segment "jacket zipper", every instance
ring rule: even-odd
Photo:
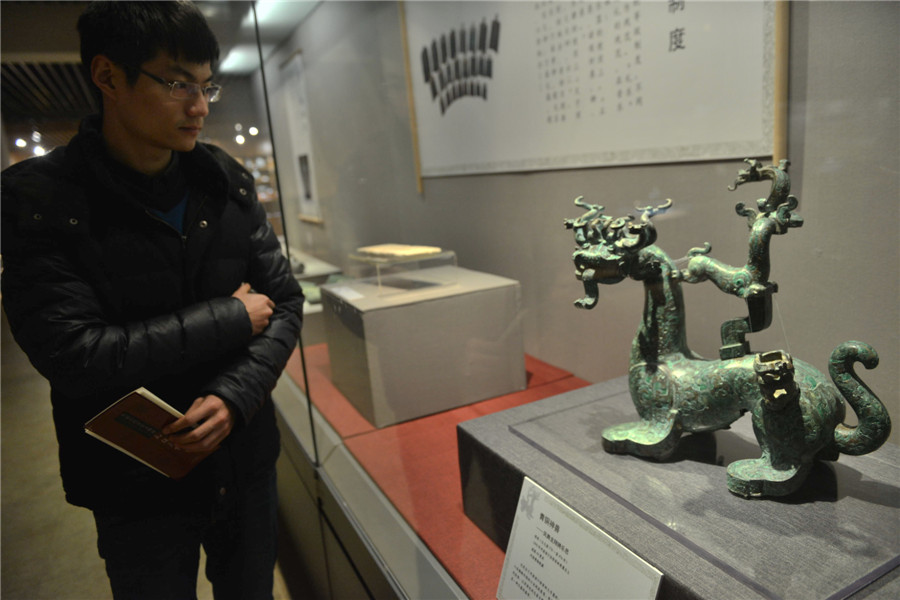
[[[192,231],[197,221],[201,214],[206,202],[207,198],[206,194],[201,194],[200,202],[190,224],[186,225],[188,226],[184,228],[184,233],[181,234],[182,240],[183,245],[187,246],[186,245],[188,234],[191,230]]]
[[[153,220],[158,222],[175,233],[181,238],[182,242],[183,249],[186,243],[187,236],[180,232],[174,227],[169,223],[145,209],[145,214]]]
[[[146,209],[145,210],[145,214],[153,220],[160,223],[177,234],[181,239],[183,249],[186,249],[186,243],[188,238],[188,234],[193,228],[206,202],[206,194],[201,195],[201,200],[192,221],[185,227],[183,232],[179,232],[177,229],[167,222]]]
[[[170,224],[145,208],[145,213],[153,220],[159,222],[179,236],[181,241],[182,252],[183,294],[186,293],[190,297],[184,300],[192,300],[194,296],[194,291],[188,280],[188,275],[189,271],[188,264],[187,247],[188,234],[194,227],[201,213],[207,199],[206,194],[201,194],[200,202],[190,223],[180,232]]]

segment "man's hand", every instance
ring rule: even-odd
[[[243,283],[231,296],[240,300],[244,304],[251,321],[252,327],[252,335],[257,335],[266,329],[269,324],[269,319],[273,313],[275,304],[267,295],[251,292],[251,287],[249,283]]]
[[[230,433],[234,425],[235,418],[230,408],[220,397],[213,395],[197,398],[184,416],[166,427],[161,431],[177,446],[186,452],[202,452],[217,448]]]

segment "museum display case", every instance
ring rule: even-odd
[[[762,86],[765,110],[787,118],[765,136],[768,152],[748,151],[741,143],[717,158],[637,158],[628,166],[558,163],[550,170],[533,164],[447,173],[447,157],[417,146],[429,135],[445,146],[477,131],[446,132],[428,121],[430,97],[420,95],[421,71],[461,54],[473,21],[477,53],[482,19],[464,11],[436,17],[435,46],[420,43],[429,20],[419,3],[326,3],[317,7],[289,41],[266,62],[273,112],[291,123],[285,98],[303,88],[318,219],[296,217],[285,229],[300,246],[349,272],[360,269],[358,247],[395,242],[453,249],[458,267],[513,280],[520,288],[525,387],[435,411],[380,419],[372,405],[372,367],[394,358],[396,387],[382,390],[382,405],[426,404],[448,385],[432,379],[450,367],[437,348],[494,320],[477,301],[453,322],[416,314],[402,299],[414,284],[385,289],[377,261],[369,260],[365,276],[322,286],[325,335],[296,354],[275,392],[284,441],[283,478],[299,482],[282,496],[287,525],[307,564],[319,564],[319,589],[333,598],[352,591],[372,597],[496,597],[523,479],[529,477],[662,574],[659,598],[772,597],[889,597],[898,589],[898,512],[896,504],[897,436],[871,455],[815,464],[804,487],[781,500],[743,500],[725,487],[727,463],[760,456],[748,415],[725,431],[685,435],[675,457],[662,463],[604,453],[600,430],[635,418],[625,380],[631,339],[641,318],[640,284],[603,285],[591,314],[571,307],[583,287],[572,275],[572,239],[561,221],[574,215],[573,198],[608,206],[614,216],[673,198],[674,207],[653,217],[661,241],[680,270],[688,268],[690,250],[709,241],[718,260],[739,266],[747,260],[747,221],[734,214],[735,203],[754,207],[763,189],[726,190],[749,156],[770,165],[788,157],[804,227],[771,239],[771,279],[779,285],[767,326],[745,333],[753,353],[781,348],[825,371],[830,349],[848,339],[863,339],[880,350],[882,366],[860,374],[896,416],[896,393],[886,366],[897,364],[897,342],[881,322],[898,323],[891,292],[897,276],[850,252],[850,239],[866,237],[879,261],[896,255],[895,232],[882,221],[869,233],[865,214],[883,213],[896,223],[897,178],[877,176],[868,195],[855,192],[852,211],[835,190],[860,179],[847,168],[841,128],[860,125],[851,103],[866,103],[848,83],[840,92],[850,98],[836,112],[843,123],[823,132],[821,116],[834,91],[824,79],[809,89],[823,67],[819,53],[830,31],[876,27],[881,45],[891,36],[874,24],[878,8],[790,6],[791,46],[781,58],[794,69],[780,74],[792,94]],[[693,351],[716,358],[721,345],[719,325],[746,316],[747,303],[729,301],[709,284],[685,288],[686,323]],[[485,7],[485,59],[491,59],[491,76],[477,72],[488,100],[505,94],[504,51],[514,52],[513,31],[525,15],[510,15],[507,7]],[[616,3],[621,13],[599,13],[599,3],[537,3],[527,10],[574,10],[556,15],[571,32],[600,15],[610,24],[679,17],[697,5],[677,3],[655,16],[644,3]],[[375,357],[360,333],[367,311],[347,301],[346,292],[357,301],[391,302],[392,320],[379,335],[395,336],[400,346]],[[897,145],[883,134],[881,122],[896,130],[896,110],[882,108],[867,126],[888,156],[897,157]],[[286,193],[286,214],[308,214],[298,173],[296,202]],[[439,112],[448,125],[472,96],[458,95]],[[629,88],[650,101],[650,68]],[[762,34],[765,59],[775,61],[773,33]],[[885,158],[869,153],[851,164],[882,164]],[[428,80],[449,85],[455,65]],[[345,382],[348,373],[362,383],[364,400]],[[876,297],[841,292],[868,286],[877,288]],[[276,157],[295,151],[275,135]],[[871,70],[865,81],[880,94],[887,93]],[[719,109],[736,98],[719,88]],[[567,114],[557,90],[554,118]],[[610,151],[634,159],[632,151]]]
[[[284,575],[302,572],[320,598],[496,598],[526,477],[604,534],[662,574],[657,598],[892,598],[900,595],[900,508],[898,501],[899,427],[875,453],[812,463],[804,485],[782,497],[745,499],[727,489],[728,464],[761,457],[760,438],[748,413],[723,430],[684,432],[672,453],[656,460],[604,451],[604,430],[639,419],[628,385],[633,338],[644,317],[644,273],[609,286],[621,274],[601,262],[633,242],[612,235],[613,251],[596,248],[602,224],[640,239],[639,226],[652,217],[656,245],[665,250],[684,284],[682,324],[693,354],[725,360],[720,351],[798,357],[827,374],[832,348],[854,339],[876,348],[882,364],[858,374],[900,423],[900,341],[898,224],[900,220],[900,76],[894,60],[900,50],[900,14],[891,2],[701,2],[286,2],[201,2],[236,61],[219,75],[226,92],[204,131],[248,168],[307,298],[301,340],[274,392],[282,449],[278,465]],[[774,167],[789,158],[794,213],[805,220],[771,236],[766,278],[762,328],[747,298],[698,281],[711,272],[698,247],[725,265],[749,265],[747,216],[734,206],[756,207],[767,186],[727,189],[748,158]],[[371,250],[388,244],[433,249],[429,256],[385,257]],[[613,578],[608,566],[597,563],[595,576]],[[551,597],[537,584],[531,597]]]
[[[290,36],[266,56],[265,69],[287,236],[292,249],[335,265],[341,276],[315,282],[322,310],[275,391],[284,450],[280,465],[282,510],[287,534],[324,597],[496,597],[524,477],[534,481],[597,528],[663,574],[657,598],[892,597],[898,588],[897,432],[875,453],[813,465],[805,486],[781,499],[743,499],[725,486],[727,464],[760,456],[749,414],[721,432],[685,434],[674,456],[662,462],[605,453],[601,430],[636,418],[627,387],[629,349],[642,314],[640,283],[601,286],[592,313],[571,306],[585,289],[573,275],[572,236],[562,221],[580,215],[573,198],[642,221],[636,207],[674,205],[653,218],[660,241],[678,269],[688,269],[692,250],[708,242],[722,264],[743,265],[747,260],[747,224],[734,205],[755,206],[765,190],[748,186],[727,190],[748,157],[776,166],[787,157],[804,227],[771,238],[771,281],[778,284],[767,323],[743,332],[754,353],[780,349],[826,373],[832,347],[859,338],[880,352],[882,366],[859,374],[898,419],[892,369],[897,363],[897,177],[884,167],[898,157],[896,90],[887,90],[882,45],[896,48],[897,17],[878,5],[815,5],[762,3],[739,15],[718,2],[705,17],[697,3],[520,3],[519,14],[504,3],[442,3],[445,13],[428,14],[427,2],[319,3]],[[514,282],[520,307],[495,313],[477,296],[451,320],[426,294],[457,298],[465,278],[427,286],[429,267],[408,269],[360,255],[359,248],[395,243],[453,250],[454,268]],[[728,299],[709,283],[685,287],[685,321],[693,352],[715,358],[723,345],[719,325],[746,317],[746,298]],[[501,373],[518,361],[525,383],[451,406],[427,406],[449,387],[461,356],[466,368]],[[695,78],[701,95],[651,117],[649,105],[674,84],[672,72]],[[512,313],[523,342],[472,353],[472,341]],[[715,27],[735,45],[715,62],[675,63],[661,76],[662,61],[689,61],[706,42],[697,31]],[[664,129],[677,121],[707,137],[672,147],[644,129]],[[619,149],[588,143],[603,122],[622,129]],[[538,22],[532,54],[522,52],[520,26]],[[644,64],[618,62],[623,52],[637,48]],[[863,152],[848,131],[861,131],[874,145]],[[861,46],[845,41],[855,31],[869,41]],[[384,309],[385,324],[374,328],[371,316]],[[471,153],[461,163],[454,145]],[[861,74],[853,65],[874,60]],[[567,63],[564,52],[583,52]],[[745,25],[762,15],[758,29]]]

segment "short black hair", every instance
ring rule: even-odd
[[[138,68],[144,63],[154,58],[161,51],[165,51],[174,58],[200,64],[209,62],[214,72],[219,58],[219,45],[203,14],[193,3],[185,0],[171,1],[92,1],[79,18],[77,26],[81,41],[80,47],[83,66],[89,74],[94,57],[101,54],[123,67],[129,84],[133,85],[139,75]]]

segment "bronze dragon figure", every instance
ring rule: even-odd
[[[866,343],[851,341],[839,345],[831,354],[829,365],[830,380],[812,366],[780,350],[752,353],[744,335],[767,328],[771,321],[771,298],[778,286],[768,281],[770,239],[804,223],[793,211],[799,203],[791,194],[787,160],[769,167],[748,159],[749,169],[740,172],[734,187],[752,181],[772,180],[769,198],[758,200],[758,211],[738,203],[737,212],[748,219],[750,237],[748,262],[743,267],[731,267],[709,257],[710,245],[691,250],[686,268],[678,269],[674,261],[655,243],[657,236],[651,217],[673,205],[671,199],[661,206],[640,208],[641,218],[604,216],[604,207],[575,200],[576,205],[587,210],[581,217],[565,220],[566,227],[573,230],[577,248],[573,255],[577,277],[583,284],[586,295],[575,301],[576,307],[590,309],[598,304],[599,284],[614,284],[628,277],[643,283],[645,292],[643,317],[632,345],[629,372],[630,392],[640,420],[607,428],[602,434],[604,450],[664,460],[673,453],[682,434],[723,429],[749,411],[762,454],[760,458],[736,461],[727,466],[727,488],[741,496],[784,496],[800,488],[816,459],[836,460],[840,453],[859,455],[871,452],[882,446],[892,429],[885,405],[860,381],[853,368],[856,361],[871,369],[879,363],[876,351]],[[705,360],[687,348],[682,283],[696,283],[710,279],[721,291],[746,299],[750,316],[724,323],[721,331],[723,343],[718,360]],[[857,427],[844,426],[845,398],[859,419]]]

